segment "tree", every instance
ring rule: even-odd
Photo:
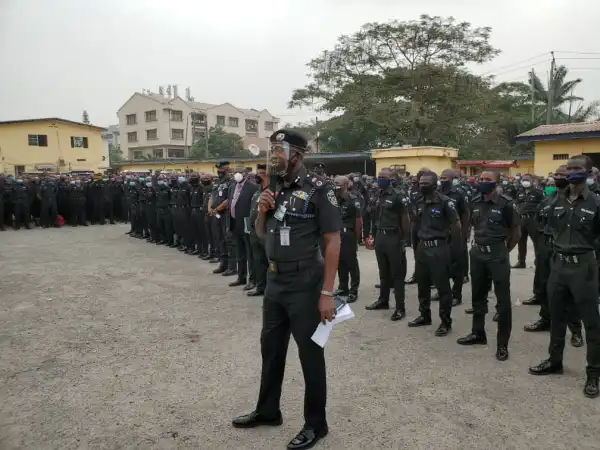
[[[110,165],[121,162],[124,158],[121,150],[113,145],[114,144],[109,144],[109,163]]]
[[[208,132],[208,144],[206,135],[195,141],[190,151],[190,157],[196,159],[203,159],[207,157],[206,153],[208,148],[208,158],[218,158],[238,156],[246,156],[244,149],[243,138],[237,134],[224,131],[221,127],[212,127]]]
[[[85,109],[82,114],[82,122],[85,124],[90,124],[89,116],[87,111]]]

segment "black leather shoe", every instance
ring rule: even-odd
[[[543,360],[539,365],[533,366],[529,368],[529,373],[533,375],[540,375],[559,374],[563,374],[563,366],[562,362],[560,363],[553,363],[549,360]]]
[[[249,297],[263,296],[264,294],[264,290],[260,289],[253,289],[255,290],[248,291],[246,295]]]
[[[540,305],[540,303],[534,294],[532,297],[522,302],[523,305],[531,306]]]
[[[229,287],[234,287],[241,286],[246,284],[246,281],[242,279],[238,279],[228,284]],[[223,276],[228,276],[224,274],[227,272],[225,272],[224,271]]]
[[[356,302],[358,297],[357,294],[353,293],[350,293],[347,297],[346,303],[352,303]]]
[[[473,314],[474,312],[473,308],[468,308],[464,310],[465,314]]]
[[[511,267],[514,269],[525,269],[526,267],[526,266],[525,262],[519,261],[521,262],[518,262],[514,265]]]
[[[432,324],[432,322],[431,318],[429,318],[422,316],[420,316],[415,319],[409,322],[408,325],[410,327],[418,327],[430,325]]]
[[[380,284],[376,284],[373,286],[377,289],[378,289],[382,286]]]
[[[288,443],[287,448],[289,450],[302,450],[309,449],[315,446],[319,440],[325,437],[328,433],[328,428],[326,427],[322,429],[317,429],[310,427],[305,427]]]
[[[470,334],[457,340],[457,343],[461,345],[486,345],[487,343],[487,337],[484,335],[480,335],[472,333],[470,333]]]
[[[537,321],[531,324],[525,325],[524,327],[524,331],[531,332],[538,332],[549,331],[550,329],[550,321],[542,318]]]
[[[462,300],[461,299],[453,298],[452,301],[452,306],[454,307],[458,306],[462,304]]]
[[[221,274],[225,272],[226,270],[226,268],[222,267],[218,267],[217,269],[213,270],[213,273],[216,274]]]
[[[224,277],[237,275],[237,271],[233,269],[226,269],[222,274]],[[244,283],[245,285],[245,280]]]
[[[446,336],[448,335],[451,330],[451,325],[449,324],[444,324],[442,323],[435,332],[435,336],[441,337]]]
[[[417,282],[415,275],[412,275],[410,278],[405,281],[405,284],[409,285],[414,284],[418,283]]]
[[[371,304],[366,306],[365,309],[368,310],[385,310],[389,309],[389,303],[390,302],[379,299],[378,300]]]
[[[282,425],[283,421],[281,415],[277,417],[273,418],[264,417],[253,411],[252,413],[234,418],[232,422],[233,427],[238,428],[252,428],[260,426],[278,426]]]
[[[250,282],[243,287],[243,291],[249,291],[254,289],[255,288],[255,284],[251,282]]]
[[[182,245],[183,246],[180,246],[176,249],[180,251],[185,251],[186,249],[186,247]]]
[[[583,339],[581,334],[577,333],[573,333],[571,337],[571,345],[574,347],[578,348],[583,346],[584,344]]]
[[[404,309],[395,309],[395,310],[392,315],[391,318],[392,321],[398,321],[406,317],[406,313]]]
[[[497,349],[496,355],[496,359],[499,361],[506,361],[510,355],[506,346],[498,346]]]
[[[594,398],[598,397],[600,393],[599,388],[599,377],[595,376],[588,376],[584,388],[584,395],[589,398]]]
[[[127,232],[124,234],[129,235],[133,233],[133,231],[132,230]]]
[[[210,258],[209,263],[214,264],[218,263],[220,262],[219,258],[215,258],[217,257],[211,259]]]
[[[333,293],[334,296],[346,296],[348,292],[342,289],[338,288]]]
[[[169,249],[170,248],[174,248],[179,246],[178,245],[174,243],[172,243],[168,244]]]
[[[496,312],[493,317],[493,321],[496,322],[498,322],[499,318],[499,314]]]

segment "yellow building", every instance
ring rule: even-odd
[[[17,175],[23,173],[46,171],[56,172],[87,171],[101,172],[108,167],[108,143],[102,139],[101,133],[104,128],[57,118],[45,118],[40,119],[5,121],[0,122],[0,173]]]
[[[458,150],[453,148],[441,147],[410,147],[408,146],[385,149],[377,149],[372,151],[372,157],[376,162],[376,168],[377,174],[383,168],[396,168],[400,173],[409,172],[414,175],[421,169],[425,167],[439,174],[445,169],[453,167],[455,161],[458,157]]]
[[[198,160],[170,160],[148,161],[143,162],[139,161],[126,161],[112,165],[116,169],[122,173],[127,171],[134,172],[164,171],[171,172],[184,172],[189,171],[201,173],[209,173],[216,174],[217,170],[215,164],[220,161],[226,159],[230,162],[230,167],[243,166],[256,172],[256,165],[260,163],[265,163],[265,159],[258,160],[250,158],[224,158],[220,159]]]
[[[563,165],[572,156],[584,154],[590,157],[596,167],[600,167],[600,121],[593,122],[564,124],[543,125],[517,136],[517,142],[534,142],[535,147],[534,160],[534,170],[536,175],[547,176],[550,172],[554,172],[558,166]]]

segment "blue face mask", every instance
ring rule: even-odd
[[[145,178],[141,177],[139,179],[140,182],[144,182],[145,180]]]
[[[146,186],[148,187],[152,187],[152,182],[146,182]]]
[[[496,187],[497,182],[482,182],[484,181],[476,183],[476,188],[478,192],[485,194],[491,193]]]
[[[360,180],[360,178],[358,177],[354,177],[353,180],[353,182],[358,183]]]
[[[134,181],[130,181],[129,185],[131,186],[135,186],[136,184],[136,182]]]
[[[580,184],[587,180],[588,174],[584,171],[579,171],[581,172],[576,172],[570,173],[567,175],[567,179],[569,183],[576,184]]]
[[[185,177],[179,177],[178,179],[179,183],[184,183],[186,181]]]
[[[377,178],[376,182],[378,186],[382,189],[386,189],[389,187],[390,183],[390,179],[381,178]]]
[[[19,179],[15,181],[17,182],[15,183],[22,184],[23,182],[23,180]]]

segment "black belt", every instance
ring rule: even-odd
[[[281,273],[279,274],[298,272],[305,269],[309,268],[314,267],[317,260],[312,258],[310,259],[302,260],[298,261],[286,262],[279,262],[269,261],[269,271],[272,273]]]
[[[192,210],[201,210],[202,212],[203,208],[201,207],[191,207]]]
[[[535,213],[523,213],[522,215],[521,213],[521,218],[531,218],[535,217]]]
[[[594,251],[590,251],[580,254],[571,255],[555,252],[556,257],[561,261],[568,264],[579,264],[586,261],[596,260],[596,255]]]
[[[419,240],[418,245],[423,247],[424,248],[432,248],[441,246],[441,245],[447,243],[445,242],[447,241],[439,239],[441,240]]]
[[[491,253],[494,248],[499,248],[505,250],[506,250],[506,244],[504,243],[496,243],[488,245],[481,245],[474,242],[471,243],[472,248],[474,248],[478,250],[483,253]]]

